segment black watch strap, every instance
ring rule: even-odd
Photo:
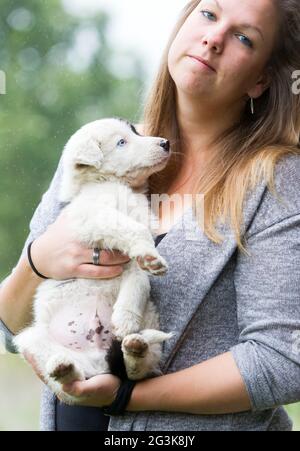
[[[125,412],[135,385],[136,385],[136,381],[134,381],[127,379],[122,382],[118,390],[115,400],[109,406],[105,406],[101,408],[102,412],[106,415],[112,416],[117,415],[123,415]]]

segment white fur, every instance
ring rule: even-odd
[[[148,274],[163,275],[167,269],[167,264],[156,250],[151,230],[153,217],[146,195],[148,177],[154,172],[163,169],[170,157],[161,146],[162,138],[145,137],[135,134],[127,123],[117,119],[103,119],[86,125],[72,136],[65,147],[63,155],[63,177],[59,197],[61,201],[70,202],[64,209],[71,221],[74,239],[91,249],[91,263],[93,247],[118,249],[131,258],[130,262],[126,264],[122,275],[113,279],[74,279],[65,281],[49,280],[43,282],[37,290],[34,300],[34,321],[32,326],[27,328],[14,338],[14,342],[20,353],[28,352],[33,356],[39,369],[51,388],[68,404],[76,400],[62,392],[62,384],[74,380],[83,380],[109,371],[105,358],[106,353],[90,343],[89,348],[83,352],[68,348],[59,343],[52,334],[50,325],[61,313],[63,308],[71,318],[75,312],[95,304],[95,309],[104,305],[113,310],[111,319],[114,333],[122,342],[122,348],[128,376],[132,379],[140,379],[150,375],[159,374],[159,361],[161,357],[161,343],[173,335],[158,331],[159,323],[157,311],[150,297],[150,285]],[[127,350],[133,339],[145,345],[146,351],[144,356],[136,356]],[[73,370],[64,376],[55,379],[50,375],[61,365],[73,365]],[[135,259],[139,257],[146,263],[145,258],[150,256],[156,259],[151,263],[147,262],[147,270],[142,270]],[[127,145],[117,145],[121,139],[126,139]],[[145,224],[145,217],[149,219]]]

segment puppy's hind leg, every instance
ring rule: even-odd
[[[171,338],[174,334],[170,333],[168,334],[157,330],[147,329],[137,334],[132,334],[125,337],[122,342],[122,348],[125,366],[128,378],[134,380],[139,380],[144,378],[161,374],[159,367],[162,352],[161,343],[166,340]]]
[[[131,267],[123,276],[121,281],[119,293],[116,301],[113,307],[112,323],[115,336],[121,341],[129,334],[136,333],[142,328],[144,314],[150,295],[150,284],[148,276],[138,266],[136,262],[132,262]]]
[[[45,379],[47,381],[52,379],[60,383],[65,383],[74,380],[84,380],[84,375],[75,362],[72,351],[55,342],[44,327],[33,326],[24,330],[14,338],[14,343],[21,354],[28,353],[34,358],[37,368]]]

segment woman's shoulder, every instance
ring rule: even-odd
[[[258,204],[253,222],[248,232],[251,235],[276,224],[295,216],[300,215],[300,151],[299,154],[290,154],[283,157],[276,163],[274,171],[274,191],[271,186],[266,185],[262,196]]]
[[[287,202],[292,205],[294,209],[300,213],[300,149],[298,154],[292,154],[286,155],[280,159],[277,163],[275,167],[274,178],[274,186],[278,195],[285,198]]]
[[[275,170],[275,178],[282,181],[286,180],[287,182],[292,179],[296,182],[300,183],[300,148],[299,153],[289,154],[284,156],[277,162]]]

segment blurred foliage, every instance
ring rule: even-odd
[[[19,356],[8,354],[4,356],[0,356],[0,431],[39,431],[39,425],[40,396],[42,384],[39,380],[33,373],[32,369]]]
[[[1,187],[0,210],[0,279],[10,272],[18,258],[28,232],[28,224],[35,208],[39,202],[42,194],[47,188],[56,168],[63,146],[71,134],[84,123],[104,117],[117,116],[125,117],[133,121],[138,121],[140,110],[140,95],[143,91],[143,81],[146,77],[144,69],[140,62],[132,56],[118,54],[116,49],[110,48],[107,38],[108,15],[101,13],[92,17],[79,18],[70,15],[63,8],[59,0],[48,2],[40,2],[36,0],[1,0],[0,25],[0,69],[6,73],[7,80],[6,95],[0,96],[0,173]],[[122,62],[127,62],[130,58],[131,74],[124,75]]]
[[[6,95],[0,95],[0,177],[1,185],[0,208],[0,281],[11,272],[17,261],[29,231],[29,223],[35,209],[52,178],[65,143],[75,130],[85,123],[102,117],[119,116],[137,122],[141,113],[140,96],[144,90],[145,70],[138,59],[129,54],[120,54],[108,45],[107,30],[110,19],[106,14],[100,13],[92,17],[77,18],[67,13],[59,0],[44,2],[36,0],[1,0],[0,21],[0,69],[6,73]],[[38,430],[39,383],[28,366],[17,356],[0,356],[0,430]]]
[[[140,62],[130,55],[121,55],[107,43],[107,29],[110,19],[104,14],[79,19],[68,14],[58,0],[43,3],[36,0],[1,0],[0,25],[0,70],[5,71],[7,80],[6,95],[0,96],[0,174],[1,186],[0,209],[0,281],[9,273],[17,261],[28,233],[29,221],[55,171],[63,146],[71,134],[84,123],[103,117],[118,116],[125,117],[137,123],[141,114],[141,101],[146,73]],[[38,416],[40,384],[30,369],[18,356],[0,356],[0,430],[38,430]],[[300,405],[289,406],[289,411],[295,422],[295,429],[300,430]],[[129,76],[123,65],[129,60],[131,69]]]

